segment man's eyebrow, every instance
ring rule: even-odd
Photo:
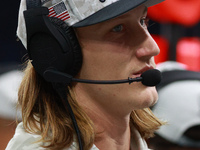
[[[130,17],[130,14],[125,14],[127,13],[123,14],[119,16],[106,21],[107,22],[103,22],[99,23],[98,31],[102,26],[103,28],[102,24],[105,24],[114,20],[115,23],[112,24],[114,24],[119,22],[119,20],[123,20]],[[143,14],[146,14],[148,9],[149,8],[145,6],[143,12],[141,9],[141,13]],[[101,25],[100,26],[100,24],[101,24]]]

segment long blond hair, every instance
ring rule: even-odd
[[[21,107],[23,124],[26,131],[35,134],[41,134],[41,142],[49,144],[41,145],[46,148],[53,149],[61,149],[65,147],[68,147],[72,144],[75,134],[76,136],[73,126],[68,110],[64,106],[60,97],[55,91],[50,83],[46,82],[35,70],[29,61],[25,70],[24,71],[24,77],[22,81],[19,89],[18,96],[19,106]],[[75,95],[70,87],[68,87],[68,100],[71,106],[75,116],[81,133],[81,137],[83,144],[84,150],[87,150],[91,148],[94,142],[96,132],[95,131],[93,123],[81,107],[77,103]],[[141,110],[134,110],[131,114],[131,122],[138,130],[142,136],[142,137],[147,138],[152,136],[155,130],[159,128],[163,123],[156,118],[153,114],[149,108]]]

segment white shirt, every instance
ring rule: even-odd
[[[6,150],[45,150],[47,149],[39,146],[42,145],[42,142],[37,142],[37,143],[35,142],[41,138],[41,136],[39,135],[27,133],[23,127],[23,123],[19,123],[16,129],[15,133],[13,137],[8,144]],[[135,137],[133,138],[137,138],[137,142],[139,147],[139,150],[149,150],[145,141],[140,135],[138,131],[136,130],[134,130]],[[71,146],[69,148],[65,148],[62,150],[78,150],[78,143],[74,142],[73,142]],[[93,147],[89,150],[99,150],[94,144]]]

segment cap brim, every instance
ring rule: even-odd
[[[114,18],[127,12],[131,10],[144,3],[147,7],[152,6],[161,2],[165,0],[120,0],[100,10],[94,14],[79,22],[73,25],[73,27],[82,27],[92,25],[98,23]]]

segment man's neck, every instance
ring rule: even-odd
[[[93,111],[89,111],[89,109],[87,113],[94,123],[96,131],[95,145],[101,150],[125,150],[130,150],[130,141],[131,137],[130,122],[130,115],[128,115],[122,118],[115,115],[111,115],[110,113],[104,112],[100,112],[97,110]]]

